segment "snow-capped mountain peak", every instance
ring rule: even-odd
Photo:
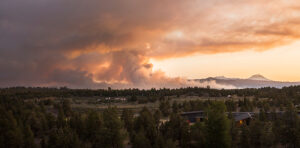
[[[265,81],[270,81],[272,80],[268,79],[265,77],[259,74],[256,74],[252,76],[247,79],[252,80]]]

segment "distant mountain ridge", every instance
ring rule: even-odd
[[[194,79],[194,81],[205,82],[214,81],[218,84],[227,85],[233,86],[237,88],[255,88],[270,87],[283,88],[281,87],[296,85],[300,85],[300,82],[290,82],[274,81],[267,78],[262,75],[258,74],[256,74],[246,79],[236,78],[228,78],[224,76],[212,77],[207,78],[203,79]]]

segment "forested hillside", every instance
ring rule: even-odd
[[[300,87],[288,87],[281,89],[272,88],[227,90],[219,90],[203,88],[162,89],[140,90],[136,89],[116,90],[76,90],[64,88],[6,88],[0,90],[0,147],[29,147],[56,148],[60,147],[71,148],[81,147],[94,148],[98,147],[111,148],[131,147],[134,148],[164,148],[181,147],[179,148],[218,147],[290,147],[295,148],[300,147],[300,118],[298,114],[300,99]],[[159,109],[154,109],[143,107],[137,112],[130,109],[118,109],[118,106],[111,106],[102,110],[95,109],[79,110],[73,108],[69,98],[84,97],[93,97],[100,96],[109,97],[122,96],[128,98],[127,102],[135,102],[139,101],[140,96],[144,96],[148,99],[159,102]],[[230,113],[236,111],[253,111],[255,108],[259,110],[249,124],[237,124],[234,120]],[[181,115],[182,112],[192,111],[203,110],[206,114],[205,120],[194,124],[189,124]],[[228,100],[208,99],[177,102],[175,98],[184,95],[195,95],[207,97],[225,97],[229,98]],[[236,101],[230,98],[235,95],[244,98]],[[172,101],[168,96],[175,96]],[[146,105],[148,101],[141,103]],[[229,115],[224,113],[229,111]],[[250,95],[253,99],[249,99]]]

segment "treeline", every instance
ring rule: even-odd
[[[163,96],[176,96],[189,95],[209,97],[226,97],[229,95],[236,95],[240,97],[253,96],[257,98],[285,99],[288,99],[299,105],[300,101],[300,86],[292,86],[290,87],[285,87],[281,89],[268,87],[264,88],[256,89],[234,89],[230,90],[224,89],[220,90],[207,88],[192,87],[173,89],[164,88],[162,89],[151,89],[147,90],[133,89],[110,89],[112,88],[95,90],[89,89],[69,89],[65,87],[57,88],[24,87],[2,88],[0,90],[0,98],[16,98],[29,99],[33,98],[56,97],[91,97],[95,96],[110,97],[116,97],[120,96],[129,97],[140,96],[147,97],[151,99],[158,99]],[[281,101],[285,103],[285,100]]]
[[[64,100],[60,103],[49,106],[45,106],[43,103],[25,102],[20,99],[2,99],[0,106],[0,147],[3,148],[32,148],[36,147],[49,148],[60,148],[105,147],[124,147],[124,139],[126,136],[126,132],[123,128],[123,124],[114,108],[109,108],[100,113],[92,110],[84,113],[76,112],[72,111],[69,100]],[[55,110],[54,112],[48,111],[49,107],[53,107]]]
[[[244,98],[237,101],[236,101],[229,99],[222,101],[225,105],[228,112],[258,112],[258,111],[271,113],[269,112],[282,112],[286,110],[292,103],[296,109],[300,110],[300,106],[298,105],[294,105],[294,104],[291,100],[285,99],[287,100],[275,99],[252,99]],[[196,111],[202,111],[206,109],[214,100],[196,100],[184,101],[180,103],[176,99],[170,100],[172,99],[161,99],[159,102],[159,108],[163,115],[167,116],[171,114],[172,113]]]
[[[137,117],[132,110],[125,110],[119,115],[116,108],[111,107],[102,111],[88,110],[90,111],[80,112],[72,110],[69,100],[63,99],[60,103],[45,104],[45,101],[36,102],[26,101],[22,99],[8,99],[2,98],[0,101],[0,147],[14,147],[19,148],[23,147],[38,148],[98,148],[121,148],[127,146],[134,148],[173,148],[178,147],[183,148],[240,147],[240,148],[274,147],[278,146],[295,148],[300,147],[300,120],[297,114],[296,108],[291,104],[287,105],[282,115],[274,113],[268,114],[263,111],[248,124],[237,125],[231,114],[226,115],[227,108],[224,102],[216,101],[206,101],[195,104],[206,111],[207,116],[203,122],[198,122],[191,126],[185,119],[180,116],[180,112],[185,108],[182,103],[173,104],[171,108],[166,99],[161,101],[161,106],[159,110],[150,110],[144,107]],[[162,119],[166,117],[170,117],[164,123]],[[167,107],[168,111],[164,112]]]

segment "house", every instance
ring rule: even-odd
[[[194,123],[198,121],[202,122],[206,116],[204,111],[193,111],[191,112],[185,112],[181,113],[181,116],[186,119],[189,123]]]
[[[202,122],[206,117],[206,113],[203,111],[194,111],[190,112],[185,112],[181,113],[181,116],[186,119],[189,123]],[[254,113],[252,112],[233,112],[231,113],[236,123],[239,125],[244,123],[249,124],[252,119],[252,118],[254,115]],[[226,112],[227,116],[229,113],[230,112]]]
[[[252,112],[232,112],[232,115],[236,123],[239,125],[246,123],[248,126],[250,123],[250,122],[252,119],[254,115],[254,113]]]

